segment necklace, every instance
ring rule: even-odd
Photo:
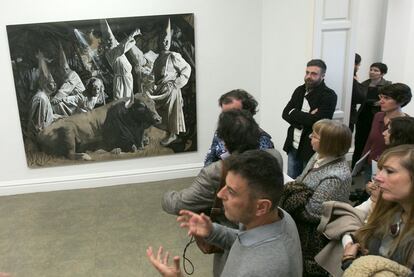
[[[401,224],[403,223],[402,216],[401,212],[399,215],[399,220],[395,223],[391,225],[390,224],[389,230],[389,234],[394,238],[398,236],[400,232],[401,228]]]

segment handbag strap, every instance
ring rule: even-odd
[[[227,169],[224,162],[222,160],[221,163],[221,169],[220,182],[215,192],[215,197],[213,203],[213,205],[210,212],[210,217],[213,222],[215,221],[218,216],[223,214],[223,205],[222,201],[217,195],[220,190],[225,186],[225,180],[227,173]]]

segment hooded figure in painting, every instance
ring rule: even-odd
[[[40,50],[37,56],[39,65],[38,69],[39,73],[38,89],[36,93],[31,100],[31,104],[29,113],[28,126],[28,133],[31,135],[35,135],[56,120],[59,116],[54,114],[51,104],[49,99],[50,95],[54,93],[56,89],[56,84],[50,72],[46,63],[46,59],[43,54]]]
[[[170,19],[164,32],[159,38],[158,45],[160,53],[154,63],[153,70],[155,81],[155,85],[153,93],[150,97],[155,101],[158,112],[162,118],[162,123],[159,127],[162,129],[168,131],[166,137],[161,141],[161,145],[166,146],[170,144],[177,139],[178,133],[186,131],[183,109],[183,100],[181,90],[187,83],[190,77],[191,71],[191,67],[183,58],[179,53],[170,51],[172,33],[171,28]]]
[[[65,54],[63,48],[61,44],[59,44],[59,64],[60,68],[63,78],[63,83],[56,94],[51,100],[53,107],[54,113],[64,116],[69,116],[73,114],[77,109],[77,100],[85,90],[85,87],[80,78],[78,74],[70,68]]]
[[[136,42],[134,37],[141,34],[138,28],[122,41],[119,43],[113,34],[111,29],[109,25],[105,19],[101,25],[102,29],[102,33],[104,41],[104,45],[106,49],[105,55],[108,61],[112,68],[114,76],[113,81],[113,96],[114,100],[126,97],[130,97],[130,101],[126,105],[131,105],[133,101],[133,77],[131,73],[132,69],[132,66],[124,54],[127,52],[134,46]]]

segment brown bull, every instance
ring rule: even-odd
[[[87,150],[92,151],[100,149],[111,151],[115,149],[119,149],[125,152],[129,152],[143,147],[145,143],[144,130],[153,125],[161,123],[161,118],[156,111],[154,102],[146,96],[140,94],[135,96],[135,101],[130,107],[125,108],[127,99],[121,99],[86,113],[75,114],[69,117],[58,120],[42,130],[38,135],[38,141],[43,151],[50,154],[65,156],[70,159],[76,159],[91,160],[91,157],[85,153]]]

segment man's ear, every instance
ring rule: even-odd
[[[267,199],[258,199],[256,205],[256,216],[262,216],[266,214],[270,211],[272,207],[272,203],[271,200]]]

